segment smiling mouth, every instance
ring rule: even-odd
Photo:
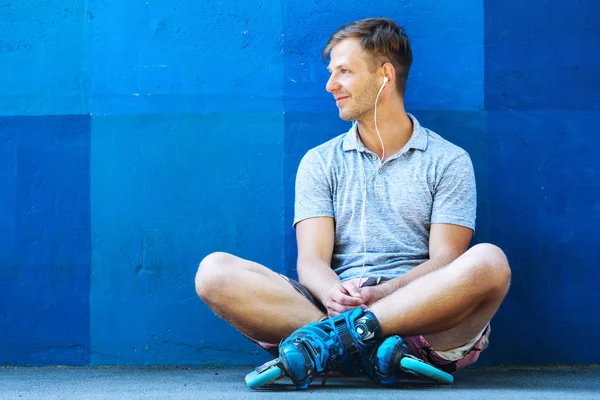
[[[349,98],[349,96],[342,96],[344,97],[340,97],[335,99],[336,101],[336,105],[338,105],[345,100]]]

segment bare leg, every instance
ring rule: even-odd
[[[262,265],[225,253],[213,253],[205,258],[201,263],[195,279],[197,293],[215,313],[229,322],[240,331],[253,339],[270,343],[277,343],[288,336],[295,330],[309,323],[317,321],[322,318],[324,314],[280,276]]]
[[[499,307],[509,289],[511,273],[505,255],[497,246],[482,244],[472,248],[448,266],[421,277],[374,304],[371,309],[379,321],[384,336],[396,334],[401,336],[424,335],[430,344],[437,350],[443,351],[461,346],[473,339],[489,322]]]

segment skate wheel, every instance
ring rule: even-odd
[[[417,374],[431,379],[439,383],[448,384],[453,383],[453,376],[430,365],[422,361],[414,359],[409,357],[404,357],[400,363],[402,367]]]
[[[279,366],[274,365],[261,372],[254,371],[246,375],[245,380],[249,388],[255,389],[264,386],[273,382],[282,376],[283,372]]]

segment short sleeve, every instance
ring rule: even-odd
[[[431,219],[431,223],[444,223],[464,226],[475,230],[477,200],[475,176],[472,163],[469,154],[465,153],[454,159],[445,169],[436,185],[433,202]]]
[[[324,163],[319,155],[316,151],[311,150],[303,157],[298,168],[295,186],[295,195],[294,218],[293,227],[295,228],[297,223],[308,218],[324,216],[327,217],[334,217],[333,200],[333,192],[331,182],[325,169]]]

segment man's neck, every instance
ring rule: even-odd
[[[376,130],[373,117],[362,119],[358,121],[358,132],[361,140],[366,148],[378,155],[382,162],[402,149],[410,139],[413,131],[413,124],[403,107],[401,109],[391,110],[388,109],[384,110],[378,109],[377,124],[378,129],[385,148],[385,156]]]

